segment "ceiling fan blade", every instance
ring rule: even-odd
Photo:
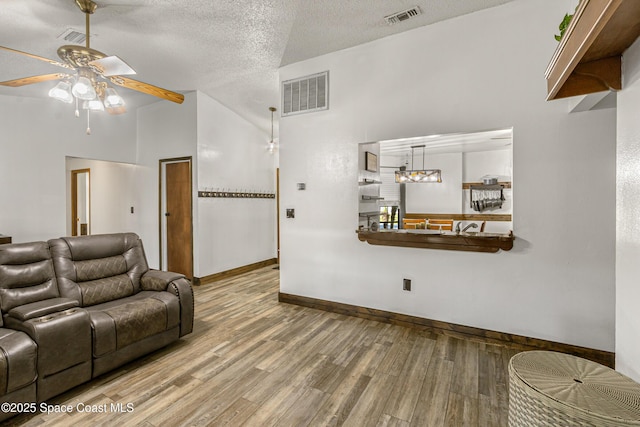
[[[50,64],[69,69],[74,69],[73,67],[67,64],[46,58],[25,52],[6,47],[0,45],[0,49],[19,54],[26,56],[49,63]]]
[[[161,98],[180,104],[184,101],[184,95],[146,83],[119,76],[112,76],[108,79],[113,83],[123,87],[141,92]]]
[[[38,76],[25,77],[13,80],[8,81],[0,82],[0,85],[5,86],[14,87],[18,87],[41,82],[54,80],[58,80],[66,78],[71,77],[70,75],[62,73],[53,73],[55,74],[37,75]]]
[[[88,63],[95,71],[104,76],[108,77],[118,75],[131,75],[136,73],[128,64],[118,57],[114,55],[92,61]]]

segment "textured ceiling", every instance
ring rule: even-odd
[[[266,131],[270,133],[270,106],[279,106],[277,69],[281,66],[360,44],[414,28],[505,3],[511,0],[207,0],[95,0],[99,7],[91,17],[91,47],[110,55],[118,55],[137,71],[136,79],[179,92],[201,90]],[[55,59],[58,46],[68,43],[56,38],[70,27],[84,33],[84,17],[72,0],[2,0],[0,8],[0,45]],[[55,73],[61,69],[39,61],[0,50],[0,81],[41,74]],[[19,88],[0,87],[0,94],[45,97],[53,81]],[[390,27],[383,21],[384,16],[418,5],[423,15]],[[154,97],[123,89],[121,93],[128,103],[129,108],[157,101]]]

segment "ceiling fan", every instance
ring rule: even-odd
[[[93,0],[75,0],[76,4],[86,17],[86,46],[74,45],[63,45],[56,51],[62,62],[6,47],[0,45],[0,49],[49,63],[67,69],[63,72],[26,77],[0,82],[2,86],[17,87],[48,81],[61,80],[49,93],[49,96],[70,103],[76,100],[76,116],[78,116],[77,100],[83,100],[83,109],[92,110],[106,110],[111,114],[120,114],[125,112],[124,103],[122,99],[108,83],[168,100],[180,104],[184,101],[184,95],[123,76],[135,74],[134,70],[122,60],[116,56],[109,56],[90,47],[90,16],[99,7]]]

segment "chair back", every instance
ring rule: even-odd
[[[452,231],[453,229],[453,224],[454,220],[452,219],[429,219],[427,225],[427,229],[433,230],[437,230]]]
[[[140,277],[149,270],[141,241],[135,233],[121,233],[119,234],[110,234],[70,237],[55,239],[49,241],[53,261],[58,278],[58,284],[61,296],[77,300],[82,307],[98,304],[126,297],[138,293],[140,289]]]
[[[56,277],[48,244],[44,242],[31,242],[0,245],[0,307],[3,314],[15,307],[52,298],[60,297],[57,285]]]

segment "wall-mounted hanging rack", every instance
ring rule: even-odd
[[[232,191],[224,190],[214,190],[210,191],[198,191],[198,197],[203,198],[249,198],[254,199],[258,198],[263,199],[275,199],[275,193],[253,192],[249,192],[242,190],[236,190]]]
[[[505,200],[503,192],[504,189],[502,185],[496,184],[490,185],[474,185],[470,186],[470,205],[473,210],[480,212],[491,209],[497,209],[501,208],[504,200]]]

